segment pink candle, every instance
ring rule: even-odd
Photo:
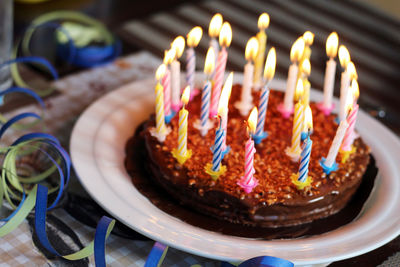
[[[341,150],[347,152],[352,150],[352,146],[354,139],[354,132],[355,124],[359,107],[357,103],[353,107],[353,108],[347,118],[348,126],[341,146]]]
[[[237,184],[247,193],[251,193],[253,189],[257,186],[258,180],[254,176],[255,171],[254,166],[254,155],[256,151],[254,146],[254,142],[251,136],[254,134],[257,123],[257,118],[258,114],[256,106],[254,107],[249,116],[248,123],[248,128],[249,138],[246,143],[245,148],[245,173],[243,177],[239,180]]]
[[[225,73],[225,69],[227,60],[227,52],[225,47],[222,47],[221,51],[219,52],[215,74],[214,83],[211,102],[210,118],[214,118],[217,113],[218,104],[222,86],[224,73]]]
[[[217,66],[216,66],[212,96],[211,101],[210,118],[214,118],[218,111],[218,106],[225,70],[228,55],[227,51],[227,47],[229,47],[232,40],[232,30],[230,24],[226,21],[222,26],[220,33],[219,40],[220,45],[222,48],[218,55]]]
[[[167,66],[165,73],[162,79],[162,85],[164,89],[164,112],[166,117],[171,115],[171,80],[169,67]],[[167,121],[166,121],[167,123],[169,122]]]

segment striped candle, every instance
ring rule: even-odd
[[[213,118],[217,114],[218,104],[221,92],[221,90],[223,82],[223,76],[224,76],[227,59],[227,52],[225,47],[222,47],[221,51],[219,52],[216,69],[215,72],[214,85],[212,93],[211,106],[210,114],[210,118]]]
[[[301,155],[300,165],[299,170],[299,174],[298,181],[302,183],[305,183],[308,177],[308,170],[311,152],[312,146],[312,141],[309,136],[308,136],[306,140],[304,141],[302,150]]]
[[[176,158],[179,163],[179,164],[183,165],[186,161],[186,160],[190,158],[192,154],[192,151],[187,149],[187,143],[188,121],[188,112],[185,108],[185,105],[188,103],[190,95],[190,88],[188,85],[184,90],[181,99],[183,105],[181,110],[179,112],[179,119],[178,126],[179,124],[178,135],[178,147],[173,149],[172,151],[172,155]]]
[[[158,82],[155,88],[156,98],[156,107],[155,105],[156,113],[156,131],[160,136],[165,135],[166,131],[165,121],[164,114],[164,99],[163,89],[162,85]],[[162,142],[165,140],[159,140]]]
[[[207,126],[209,121],[209,109],[210,105],[211,87],[211,81],[207,80],[203,89],[202,94],[201,111],[200,115],[201,125],[201,135],[204,136],[207,134],[208,130]]]
[[[250,114],[247,122],[248,126],[247,131],[248,129],[249,138],[245,146],[245,173],[243,177],[239,180],[237,184],[242,187],[245,192],[248,193],[252,192],[253,188],[257,186],[258,180],[254,178],[255,169],[254,168],[254,155],[256,151],[254,145],[254,141],[252,140],[252,136],[255,132],[255,130],[257,123],[258,112],[256,107],[254,107]]]
[[[286,154],[291,157],[292,161],[298,162],[300,154],[301,153],[300,142],[303,121],[304,111],[304,107],[301,102],[300,100],[295,106],[295,107],[292,132],[291,147],[286,148]]]
[[[212,47],[215,53],[214,56],[214,67],[217,63],[217,61],[219,50],[219,44],[217,39],[219,36],[223,21],[223,16],[219,13],[218,13],[214,15],[210,21],[208,32],[210,39],[209,47],[211,48]],[[211,79],[214,80],[215,73],[215,69],[214,69],[211,74]]]
[[[213,150],[212,169],[213,172],[219,172],[221,164],[222,156],[222,145],[224,137],[224,131],[222,127],[222,124],[220,124],[220,126],[216,132],[215,138],[214,145],[212,149]]]
[[[188,121],[187,123],[188,117],[188,112],[184,107],[180,110],[179,115],[179,128],[178,147],[178,153],[181,157],[185,157],[187,152],[187,135]]]
[[[270,91],[266,84],[263,88],[260,97],[258,111],[259,109],[258,118],[257,122],[258,121],[256,129],[256,136],[262,136],[264,132],[264,127],[267,109]]]
[[[164,115],[166,116],[170,116],[171,114],[171,83],[169,66],[167,66],[165,72],[165,73],[162,79],[162,85],[164,89]]]
[[[195,66],[196,62],[195,53],[194,49],[191,47],[187,49],[186,56],[186,77],[187,85],[189,85],[192,90],[194,89],[195,71]]]
[[[241,184],[244,185],[243,189],[244,189],[246,193],[250,193],[252,190],[251,184],[252,186],[255,182],[254,176],[253,176],[255,172],[254,165],[254,155],[256,151],[254,146],[254,142],[250,137],[246,143],[245,150],[245,174],[244,176],[242,181],[241,179]]]
[[[351,151],[352,147],[351,147],[353,143],[354,139],[354,131],[359,105],[357,104],[356,103],[353,107],[353,108],[347,118],[348,126],[341,146],[341,150],[344,151]]]

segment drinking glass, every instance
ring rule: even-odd
[[[13,0],[0,0],[0,64],[10,59],[12,51],[13,22]],[[6,89],[11,86],[12,82],[9,66],[0,68],[0,91]]]

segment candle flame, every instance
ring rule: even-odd
[[[304,88],[303,79],[299,78],[297,82],[295,91],[295,95],[294,97],[297,102],[300,99],[304,92]]]
[[[276,64],[276,51],[274,47],[272,47],[269,51],[267,57],[264,72],[264,77],[266,80],[266,82],[268,82],[272,80],[274,76],[275,72]]]
[[[221,14],[220,13],[216,13],[212,18],[209,25],[209,36],[213,38],[219,37],[218,36],[219,34],[222,26],[223,20],[223,18]]]
[[[176,58],[180,58],[182,56],[185,46],[185,41],[184,37],[180,36],[179,36],[174,39],[174,40],[171,44],[171,49],[173,49],[175,50],[175,54]]]
[[[339,48],[338,55],[339,53],[339,60],[342,67],[342,68],[346,69],[348,64],[351,60],[350,54],[348,50],[344,45],[340,45]]]
[[[359,93],[359,87],[358,83],[356,79],[353,79],[351,83],[351,90],[355,101],[356,100],[359,98],[360,91]]]
[[[247,124],[248,123],[249,132],[250,134],[254,134],[256,130],[257,125],[258,113],[257,107],[254,107],[251,112],[248,118]]]
[[[206,57],[205,63],[204,72],[206,75],[211,75],[214,69],[215,65],[215,53],[213,47],[210,47],[207,52]]]
[[[181,100],[184,105],[188,105],[187,104],[189,100],[190,94],[190,86],[186,86],[186,88],[185,88],[181,97]]]
[[[164,76],[166,71],[166,67],[165,64],[162,64],[157,68],[156,73],[156,78],[157,80],[161,80],[163,76]]]
[[[196,26],[188,33],[187,38],[187,45],[190,47],[197,47],[202,37],[203,31],[201,27],[197,26]]]
[[[175,57],[176,51],[175,49],[171,49],[166,51],[165,50],[164,56],[163,63],[167,65],[171,64]]]
[[[224,22],[221,29],[219,39],[220,46],[227,47],[229,47],[231,43],[232,39],[232,30],[230,25],[228,22]]]
[[[296,62],[300,61],[301,58],[305,47],[305,43],[303,38],[301,37],[299,37],[293,44],[290,53],[290,59],[292,62]]]
[[[265,13],[263,13],[259,16],[258,23],[258,28],[261,30],[266,30],[264,29],[268,28],[270,22],[270,18],[268,14],[264,12]]]
[[[350,79],[358,79],[358,75],[354,64],[352,61],[350,61],[347,66],[347,71],[350,77]]]
[[[302,74],[303,72],[306,77],[310,76],[311,71],[311,67],[310,60],[307,58],[303,60],[300,67],[302,72]]]
[[[307,31],[303,34],[303,38],[305,42],[305,45],[310,46],[312,45],[314,40],[314,35],[315,37],[314,33],[310,32],[311,31]]]
[[[339,40],[338,39],[338,35],[336,32],[332,32],[328,37],[326,43],[326,52],[328,57],[331,58],[335,58],[337,54],[338,50],[338,44]]]
[[[219,116],[223,116],[223,114],[227,112],[229,100],[231,93],[233,81],[233,72],[231,72],[226,80],[221,93],[218,105],[218,114]]]
[[[351,92],[348,92],[346,97],[345,106],[346,114],[349,114],[351,111],[353,107],[354,101],[354,92],[352,92],[353,88],[350,88]]]
[[[305,111],[304,118],[304,128],[307,131],[311,131],[313,128],[313,124],[312,111],[309,105],[308,105]]]
[[[246,46],[245,53],[245,57],[247,61],[253,60],[251,61],[253,61],[256,59],[258,51],[259,44],[257,39],[255,37],[251,37],[248,41]]]

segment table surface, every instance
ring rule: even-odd
[[[400,42],[400,22],[357,1],[320,1],[316,0],[294,1],[229,0],[215,1],[144,1],[140,4],[123,0],[69,1],[59,0],[32,6],[19,4],[15,5],[15,35],[19,37],[29,21],[38,15],[52,10],[71,9],[85,12],[103,21],[123,42],[125,55],[146,49],[152,53],[142,52],[123,57],[112,64],[90,70],[84,70],[57,64],[63,79],[54,83],[57,91],[45,100],[47,107],[45,123],[48,131],[60,138],[64,146],[68,147],[70,132],[75,120],[88,105],[106,93],[128,82],[153,77],[155,69],[161,62],[160,56],[176,35],[184,35],[196,24],[207,30],[209,20],[214,13],[221,12],[226,20],[233,25],[233,43],[229,50],[228,69],[241,71],[244,64],[244,49],[247,39],[257,32],[257,17],[263,11],[270,13],[271,23],[268,31],[268,47],[276,46],[278,55],[276,76],[286,79],[289,63],[289,53],[292,42],[307,29],[316,33],[311,55],[312,72],[310,80],[314,88],[322,88],[326,57],[325,52],[325,41],[328,34],[335,29],[339,33],[340,42],[348,47],[358,72],[361,95],[359,105],[396,132],[400,133],[399,107],[400,97],[398,91],[400,64],[398,49]],[[63,206],[53,214],[55,218],[59,218],[77,234],[83,243],[88,243],[94,232],[93,225],[104,212],[88,198],[77,181],[73,179]],[[32,241],[29,221],[4,238],[0,245],[0,258],[4,266],[22,266],[29,261],[38,266],[64,264],[51,259],[46,259]],[[112,266],[142,266],[153,242],[121,226],[115,230],[120,236],[112,235],[107,245],[107,262]],[[385,246],[367,254],[330,265],[345,266],[359,264],[363,266],[374,266],[400,262],[400,237]],[[214,261],[191,255],[172,249],[167,254],[165,266],[185,266],[197,263],[207,266],[219,265]],[[28,101],[21,101],[17,98],[8,100],[0,110],[9,116],[27,110],[37,110],[36,106]],[[51,82],[45,74],[31,68],[21,66],[24,76],[33,84],[47,85]],[[209,38],[205,35],[196,51],[200,56],[197,62],[198,69],[202,69]],[[19,133],[11,131],[1,142],[6,145]],[[336,78],[335,95],[339,93],[339,67]],[[41,49],[36,49],[33,53],[53,57]],[[79,210],[77,203],[82,203],[83,198],[87,210]],[[83,266],[94,263],[91,257],[88,262],[82,261]],[[43,40],[34,37],[34,43],[40,44]],[[91,209],[90,215],[84,213]]]

